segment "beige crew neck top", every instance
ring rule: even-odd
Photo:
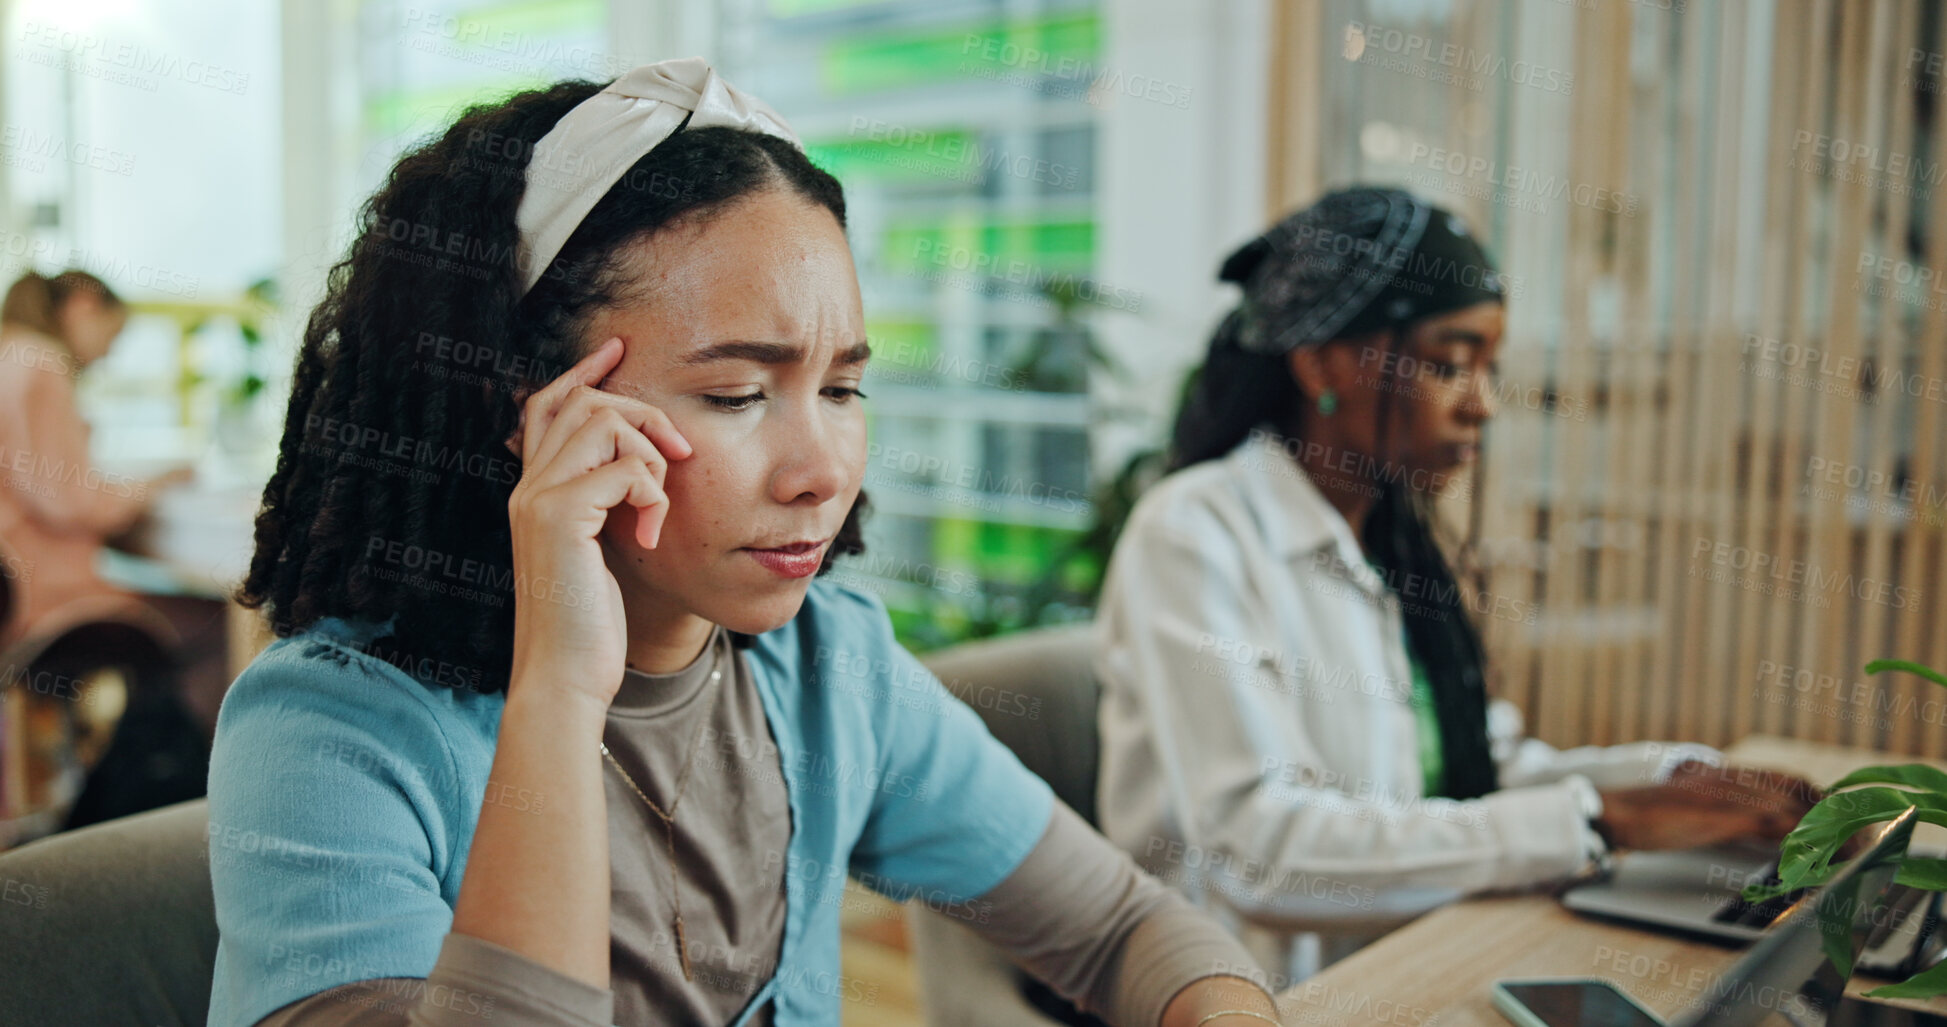
[[[791,834],[788,798],[778,751],[747,664],[719,626],[697,660],[681,671],[656,676],[629,669],[610,709],[604,739],[613,758],[644,793],[673,818],[670,833],[612,764],[605,763],[611,863],[611,967],[617,1023],[731,1023],[773,974],[778,961],[785,923],[784,858]],[[673,925],[679,902],[671,900],[671,841],[692,979],[684,980]],[[769,1025],[767,1009],[750,1022]]]

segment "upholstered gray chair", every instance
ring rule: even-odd
[[[929,654],[923,661],[953,693],[979,713],[989,730],[1084,818],[1094,823],[1098,750],[1097,689],[1091,668],[1088,625],[1038,630],[958,645]],[[959,923],[915,904],[909,908],[908,921],[927,1020],[934,1027],[1057,1027],[1058,1023],[1035,1008],[1021,993],[1022,975],[1002,952]]]
[[[206,1022],[217,940],[206,841],[208,814],[207,800],[194,800],[40,839],[0,855],[0,1022],[24,1026],[83,1024],[105,1027],[201,1027]]]

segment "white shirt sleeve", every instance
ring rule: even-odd
[[[1230,905],[1246,920],[1290,930],[1339,929],[1361,922],[1396,922],[1474,891],[1529,886],[1578,872],[1591,856],[1588,816],[1594,788],[1573,772],[1466,801],[1421,798],[1367,779],[1361,768],[1329,766],[1319,743],[1348,723],[1349,697],[1320,689],[1280,689],[1253,665],[1215,657],[1224,640],[1276,647],[1275,617],[1295,612],[1268,609],[1254,576],[1291,570],[1261,567],[1232,543],[1235,533],[1214,522],[1194,530],[1137,517],[1117,550],[1098,616],[1098,671],[1105,689],[1101,726],[1104,754],[1101,801],[1103,829],[1160,876],[1178,879]],[[1142,811],[1159,800],[1183,837],[1167,837]],[[1154,749],[1154,769],[1131,766],[1122,754]],[[1149,749],[1129,743],[1147,731]],[[1295,654],[1330,660],[1341,654]]]
[[[1596,788],[1606,790],[1663,784],[1679,764],[1692,758],[1717,768],[1727,764],[1720,750],[1696,742],[1642,742],[1605,746],[1587,745],[1561,751],[1541,740],[1523,737],[1524,719],[1518,707],[1502,699],[1491,702],[1488,713],[1490,743],[1497,763],[1500,783],[1505,788],[1557,781],[1573,773],[1587,778]]]

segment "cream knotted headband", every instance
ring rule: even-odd
[[[530,158],[523,195],[516,214],[524,295],[536,284],[579,223],[637,160],[676,132],[688,116],[688,128],[723,126],[758,131],[798,144],[799,140],[776,110],[729,85],[699,56],[639,66],[572,109],[536,144]]]

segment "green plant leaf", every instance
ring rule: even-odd
[[[1890,820],[1912,804],[1904,791],[1881,787],[1859,789],[1827,796],[1808,811],[1799,824],[1780,844],[1779,878],[1782,892],[1820,883],[1839,847],[1859,830],[1874,823]]]
[[[1817,887],[1823,884],[1844,867],[1845,863],[1831,864],[1824,869],[1810,874],[1795,885],[1771,884],[1749,884],[1741,891],[1741,897],[1748,903],[1756,904],[1801,888]]]
[[[1874,924],[1880,922],[1876,914],[1884,905],[1884,878],[1877,871],[1855,875],[1842,882],[1828,885],[1820,891],[1814,907],[1823,950],[1840,977],[1849,979],[1853,971],[1855,924],[1863,917]],[[1888,861],[1874,861],[1875,871],[1886,869]]]
[[[1919,819],[1924,822],[1947,825],[1947,796],[1887,787],[1867,787],[1831,794],[1814,806],[1780,845],[1779,883],[1774,886],[1752,885],[1745,890],[1746,901],[1758,901],[1787,892],[1824,883],[1836,869],[1830,862],[1840,847],[1858,831],[1873,824],[1891,820],[1909,807],[1919,807]]]
[[[1947,962],[1942,962],[1917,973],[1903,982],[1879,987],[1863,993],[1867,998],[1928,998],[1947,992]]]
[[[1943,687],[1947,687],[1947,675],[1923,665],[1911,661],[1882,659],[1869,662],[1864,669],[1869,675],[1891,670],[1903,671],[1915,674]]]
[[[1852,928],[1856,907],[1853,902],[1818,902],[1815,907],[1822,947],[1827,957],[1842,979],[1850,979],[1852,972]]]
[[[1895,879],[1899,884],[1930,891],[1947,891],[1947,859],[1912,857],[1901,857]],[[1821,886],[1846,868],[1850,860],[1830,864],[1823,869],[1810,874],[1794,887],[1760,884],[1747,886],[1742,893],[1746,901],[1757,902],[1800,888],[1812,888]]]
[[[1895,883],[1928,891],[1947,891],[1947,859],[1914,857],[1906,857],[1900,863]]]
[[[1912,764],[1873,766],[1861,768],[1852,772],[1831,786],[1829,791],[1836,792],[1858,785],[1867,784],[1897,784],[1947,795],[1947,771],[1924,764]]]

